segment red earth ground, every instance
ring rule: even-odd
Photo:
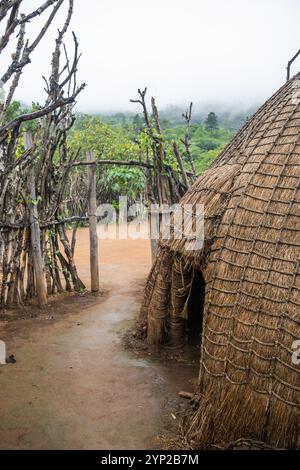
[[[0,322],[0,338],[6,342],[8,353],[16,355],[17,363],[0,366],[0,449],[144,449],[159,448],[161,444],[157,437],[176,424],[175,404],[178,390],[192,390],[192,381],[197,375],[197,363],[160,363],[151,357],[145,358],[124,349],[121,336],[126,329],[132,328],[139,309],[144,283],[150,268],[150,250],[148,240],[101,240],[100,245],[100,270],[102,295],[95,298],[90,296],[57,298],[35,318],[30,318],[30,311],[35,312],[36,308],[27,307],[22,320]],[[81,278],[89,288],[89,256],[88,229],[81,229],[78,234],[76,261]]]

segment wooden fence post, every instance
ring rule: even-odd
[[[90,164],[88,167],[88,195],[89,199],[88,203],[89,221],[90,249],[90,262],[91,284],[91,292],[99,292],[99,271],[98,248],[97,223],[97,218],[96,213],[97,209],[96,190],[96,168],[94,152],[89,150],[87,153],[87,161],[95,164]]]
[[[160,209],[156,210],[152,207],[152,209],[148,214],[149,225],[150,233],[151,254],[152,264],[153,264],[156,258],[158,246],[158,240],[156,237],[160,232],[159,210]]]
[[[28,187],[30,198],[29,209],[30,235],[34,273],[35,277],[36,288],[39,306],[41,307],[47,304],[47,294],[44,269],[44,262],[41,247],[41,236],[38,213],[36,196],[35,179],[34,169],[32,166],[29,171]],[[32,141],[32,137],[30,133],[26,132],[24,137],[26,150],[30,149],[33,145]]]

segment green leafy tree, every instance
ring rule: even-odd
[[[217,116],[214,112],[210,112],[207,117],[205,121],[205,125],[206,129],[212,132],[218,129],[218,120]]]
[[[213,161],[219,154],[232,137],[232,131],[220,127],[213,132],[209,130],[202,124],[193,124],[190,129],[191,139],[191,148],[197,172],[197,174],[201,174]],[[184,138],[185,127],[181,126],[177,126],[165,130],[164,135],[167,140],[172,141],[176,140],[183,156],[185,157],[186,169],[190,169],[189,163],[184,152],[184,148],[182,145],[182,141]]]
[[[96,116],[80,115],[77,119],[74,129],[70,134],[69,142],[70,148],[76,150],[81,148],[81,159],[85,160],[86,151],[93,150],[97,159],[104,160],[138,160],[139,156],[139,147],[133,140],[130,131],[120,125],[115,126],[103,123],[100,117]],[[99,202],[108,202],[117,203],[119,195],[127,195],[130,202],[135,202],[139,195],[145,188],[145,181],[143,173],[139,168],[135,167],[112,165],[102,165],[97,167],[97,180],[98,196]]]

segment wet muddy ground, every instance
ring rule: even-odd
[[[0,338],[6,342],[8,353],[16,355],[17,363],[0,366],[0,449],[141,449],[160,448],[162,442],[156,437],[165,434],[166,429],[177,429],[173,411],[178,404],[177,392],[181,390],[192,390],[192,383],[197,373],[197,363],[162,363],[149,357],[142,357],[124,349],[121,337],[125,330],[133,326],[140,304],[144,282],[150,267],[150,255],[149,242],[145,240],[102,240],[100,246],[100,267],[102,295],[98,297],[87,296],[55,299],[52,305],[35,318],[30,318],[30,306],[24,314],[24,318],[16,322],[0,322]],[[76,258],[79,272],[84,282],[89,283],[88,231],[82,228],[78,234]]]

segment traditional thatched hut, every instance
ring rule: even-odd
[[[161,241],[157,257],[148,279],[142,311],[148,321],[148,342],[154,345],[168,341],[176,345],[181,343],[184,335],[184,317],[189,319],[192,328],[197,328],[201,338],[201,352],[199,382],[200,403],[186,430],[190,445],[197,448],[230,448],[243,447],[300,448],[300,367],[292,357],[296,340],[300,338],[300,100],[297,93],[299,73],[269,99],[246,124],[208,170],[196,182],[182,200],[181,204],[205,204],[205,240],[203,249],[195,251],[188,250],[189,235],[180,240]]]

